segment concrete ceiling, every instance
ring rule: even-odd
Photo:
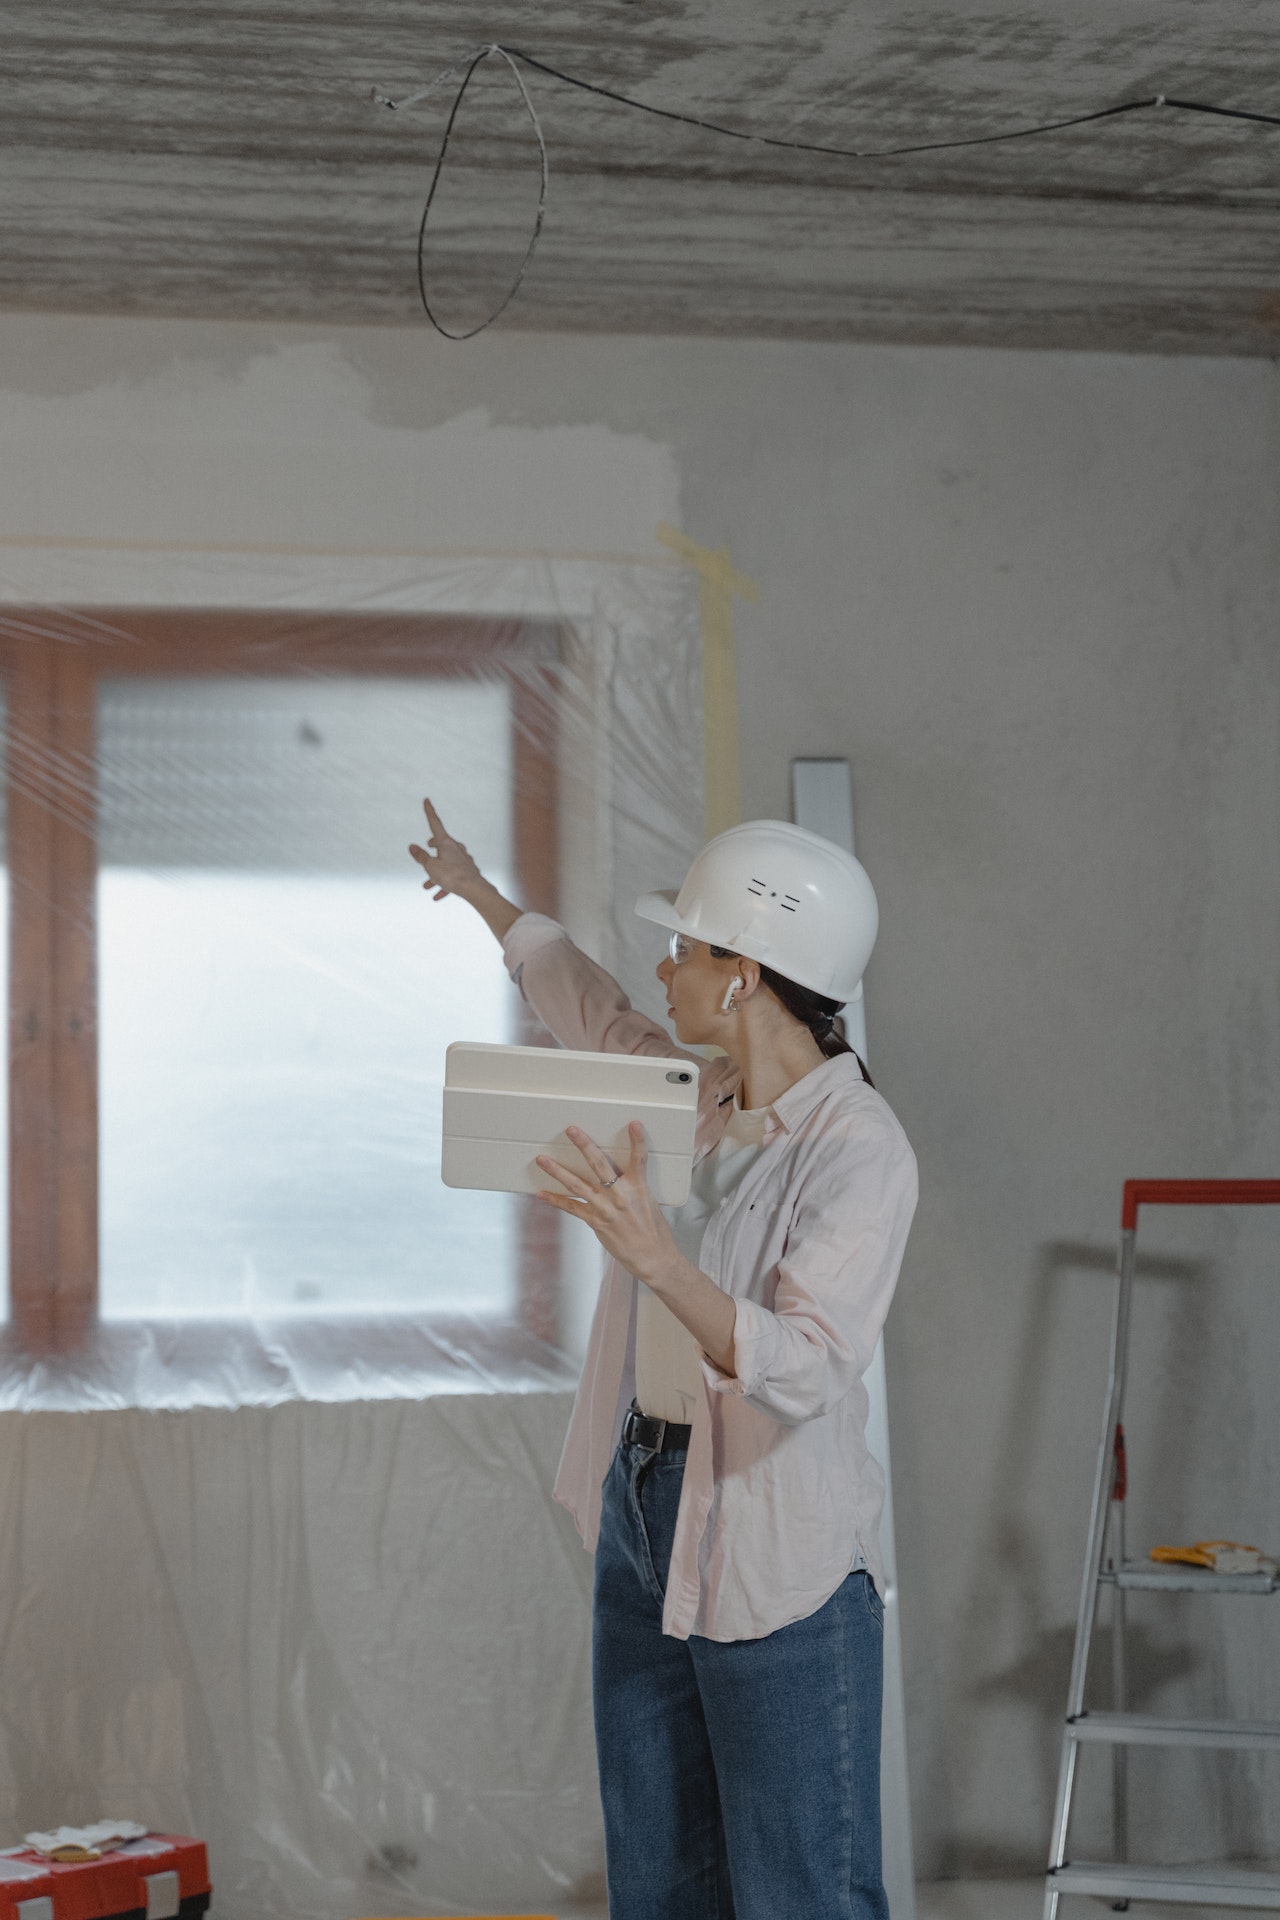
[[[931,0],[886,11],[851,0],[576,0],[572,5],[454,0],[111,0],[2,0],[0,307],[422,325],[414,268],[418,217],[451,94],[399,115],[374,105],[372,87],[402,95],[486,40],[507,41],[584,78],[744,129],[840,144],[882,144],[985,133],[1159,92],[1280,114],[1276,0],[1179,0],[1157,7],[1092,0],[1038,7]],[[529,74],[550,152],[551,181],[544,241],[501,326],[1258,354],[1280,350],[1280,129],[1155,110],[1030,141],[874,163],[776,152],[639,114]],[[467,97],[429,248],[431,284],[442,317],[461,329],[496,304],[522,252],[537,194],[537,148],[510,74],[489,60]]]

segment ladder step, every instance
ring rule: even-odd
[[[1179,1720],[1146,1715],[1105,1712],[1087,1712],[1066,1723],[1067,1737],[1076,1741],[1124,1745],[1181,1746],[1199,1748],[1280,1749],[1280,1722],[1253,1722],[1222,1720]]]
[[[1113,1585],[1123,1590],[1179,1592],[1213,1592],[1268,1595],[1280,1590],[1280,1577],[1266,1572],[1230,1574],[1189,1565],[1143,1561],[1127,1561],[1118,1569],[1108,1567],[1098,1574],[1099,1584]]]
[[[1049,1871],[1048,1883],[1058,1890],[1104,1897],[1262,1909],[1280,1908],[1280,1874],[1216,1867],[1136,1867],[1121,1863],[1073,1862]]]

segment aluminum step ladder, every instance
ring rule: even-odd
[[[1280,1180],[1129,1180],[1123,1187],[1122,1222],[1108,1394],[1097,1468],[1072,1667],[1043,1910],[1044,1920],[1056,1920],[1059,1900],[1065,1894],[1110,1898],[1119,1911],[1135,1900],[1280,1910],[1280,1875],[1220,1867],[1140,1866],[1128,1862],[1127,1750],[1135,1744],[1210,1748],[1280,1749],[1280,1722],[1170,1719],[1126,1711],[1125,1595],[1132,1590],[1267,1595],[1277,1591],[1277,1579],[1267,1573],[1235,1574],[1126,1558],[1124,1534],[1126,1467],[1123,1416],[1138,1211],[1143,1204],[1208,1206],[1280,1204]],[[1110,1745],[1113,1758],[1113,1861],[1071,1861],[1067,1849],[1077,1763],[1082,1745]],[[1086,1711],[1084,1699],[1090,1648],[1100,1592],[1105,1585],[1112,1593],[1113,1712]]]

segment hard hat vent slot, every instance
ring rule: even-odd
[[[781,904],[783,911],[794,912],[798,909],[799,901],[797,896],[784,895]]]
[[[748,891],[758,897],[762,896],[766,890],[766,885],[764,881],[754,878],[748,882]]]

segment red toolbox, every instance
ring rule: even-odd
[[[211,1896],[205,1845],[195,1839],[152,1834],[85,1862],[56,1863],[27,1848],[0,1853],[0,1920],[191,1920],[208,1912]]]

